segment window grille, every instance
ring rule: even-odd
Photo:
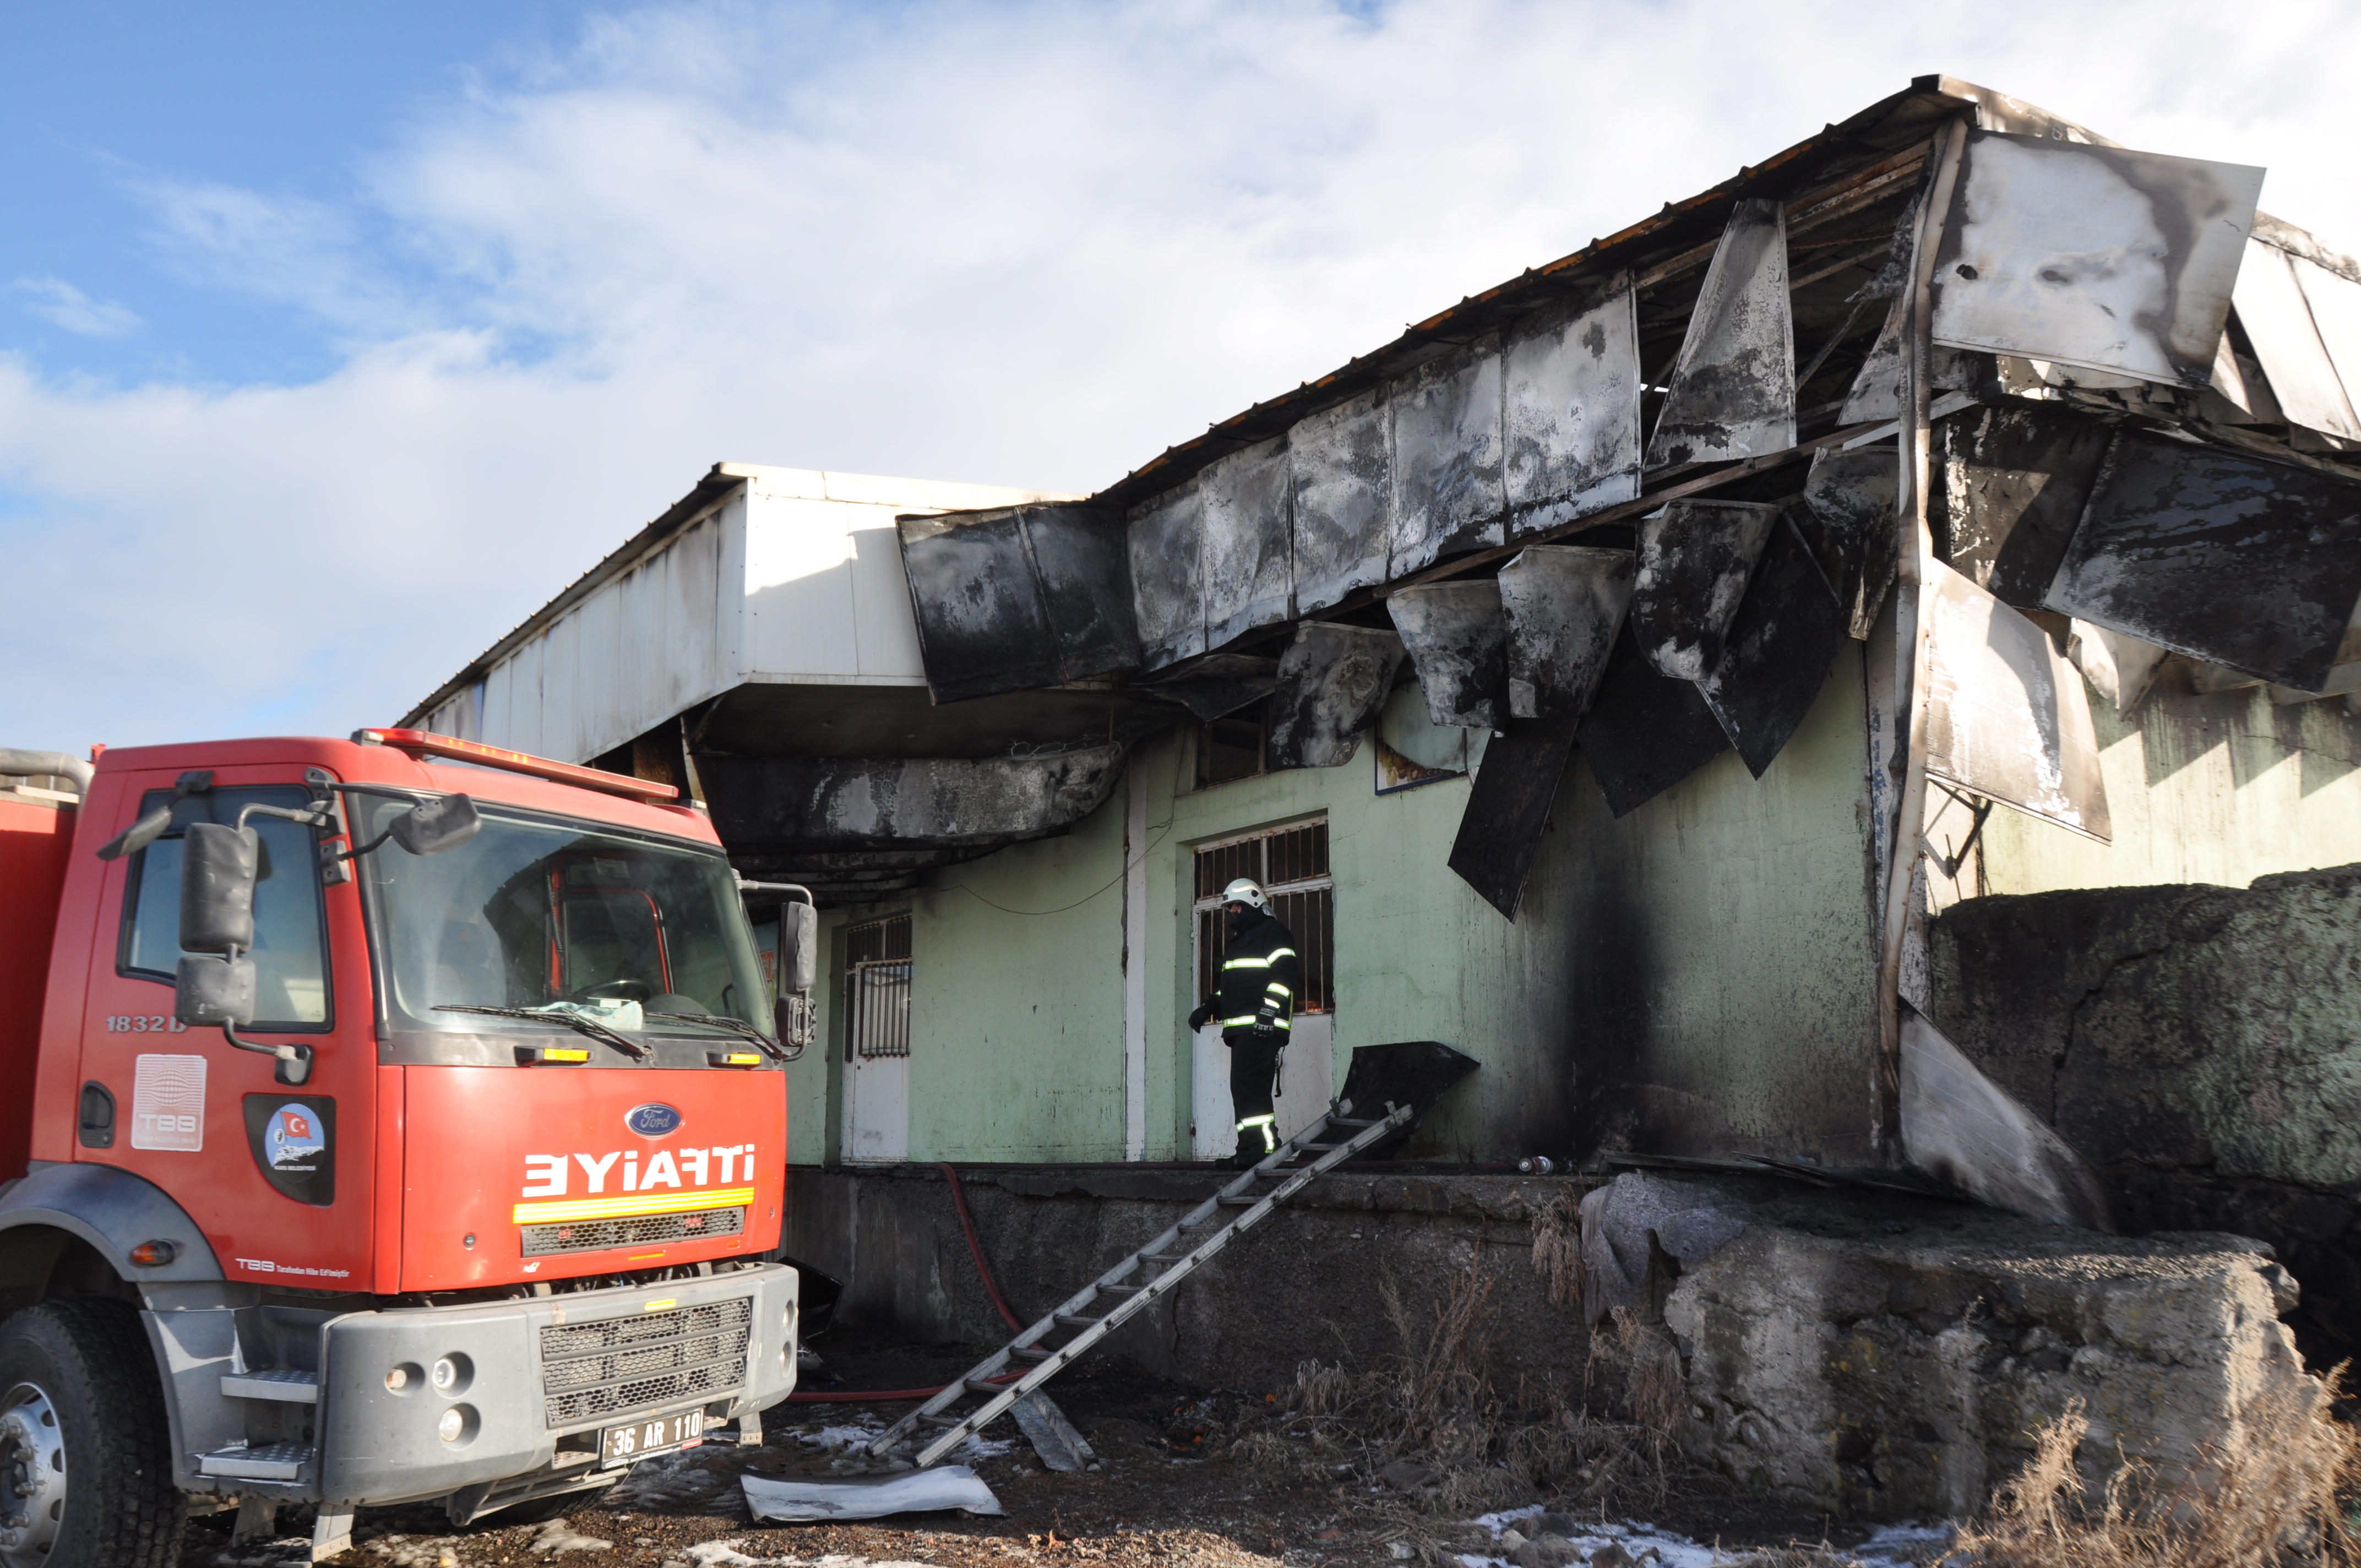
[[[909,1056],[909,1014],[912,971],[910,917],[905,915],[851,928],[847,934],[847,1059]]]
[[[1194,907],[1198,927],[1199,1001],[1211,999],[1228,937],[1220,895],[1228,883],[1242,876],[1257,882],[1271,897],[1272,911],[1293,933],[1303,967],[1303,994],[1297,1004],[1299,1013],[1327,1013],[1334,1008],[1333,928],[1334,885],[1330,869],[1327,823],[1323,820],[1276,829],[1197,849],[1194,865]]]

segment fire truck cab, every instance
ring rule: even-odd
[[[0,1564],[124,1568],[176,1563],[186,1514],[238,1507],[241,1534],[266,1530],[281,1505],[314,1505],[313,1557],[344,1549],[358,1506],[443,1498],[456,1522],[610,1483],[641,1456],[725,1434],[759,1442],[759,1415],[796,1381],[797,1275],[776,1260],[786,1151],[784,1061],[799,1049],[809,1004],[765,978],[733,872],[702,810],[652,784],[406,730],[363,730],[349,740],[259,740],[103,751],[93,766],[38,753],[78,789],[0,791]]]

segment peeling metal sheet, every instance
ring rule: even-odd
[[[1570,711],[1515,725],[1490,740],[1471,789],[1447,864],[1508,919],[1513,921],[1572,751],[1578,718]]]
[[[1784,206],[1774,200],[1742,200],[1736,203],[1696,302],[1646,455],[1648,467],[1741,457],[1782,450],[1795,444],[1795,366]]]
[[[1773,532],[1713,672],[1697,688],[1752,773],[1760,779],[1789,740],[1817,700],[1848,633],[1848,619],[1823,573],[1794,529],[1783,524]]]
[[[2345,382],[2328,352],[2294,270],[2296,258],[2276,247],[2250,238],[2233,296],[2238,316],[2280,411],[2294,424],[2345,439],[2361,439],[2361,424]]]
[[[1672,678],[1696,682],[1709,674],[1719,658],[1727,631],[1744,595],[1747,582],[1781,510],[1774,504],[1684,499],[1642,520],[1638,528],[1638,559],[1629,617],[1636,640],[1658,672]]]
[[[1138,667],[1140,654],[1123,535],[1104,511],[1083,505],[1052,504],[897,518],[899,542],[930,694],[938,703],[1023,690]]]
[[[1602,678],[1628,609],[1636,567],[1633,552],[1586,546],[1531,546],[1503,565],[1496,581],[1506,627],[1509,711],[1512,718],[1531,718],[1559,711],[1586,712]]]
[[[1618,275],[1600,303],[1509,343],[1503,352],[1505,474],[1509,539],[1523,537],[1638,497],[1641,482],[1642,376],[1639,354],[1635,300],[1629,275]]]
[[[1202,569],[1206,647],[1218,648],[1247,630],[1289,620],[1292,612],[1290,481],[1288,442],[1283,436],[1235,453],[1205,468],[1197,480],[1202,501]]]
[[[2095,736],[2081,676],[2053,646],[2048,633],[1959,573],[1931,562],[1927,595],[1927,773],[1964,789],[2106,842],[2112,829]]]
[[[1934,270],[1932,337],[1952,346],[2014,354],[2196,389],[2207,388],[2265,171],[2257,168],[1988,131],[1971,131]]]
[[[1898,455],[1892,447],[1872,447],[1855,451],[1828,448],[1815,454],[1804,491],[1805,504],[1818,525],[1817,554],[1845,611],[1849,634],[1857,641],[1867,639],[1896,577],[1898,567]]]
[[[1838,420],[1845,425],[1899,419],[1902,409],[1902,368],[1901,347],[1905,302],[1898,294],[1891,304],[1883,324],[1851,386]],[[1930,390],[1937,393],[1967,389],[1971,378],[1971,362],[1963,352],[1938,345],[1933,347],[1927,361]]]
[[[2095,692],[2112,704],[2122,720],[2132,721],[2169,650],[2075,619],[2070,625],[2067,655]]]
[[[1397,591],[1385,601],[1418,675],[1433,724],[1487,730],[1499,727],[1508,718],[1508,631],[1499,584],[1487,580],[1440,583]]]
[[[1427,363],[1386,389],[1392,419],[1391,455],[1394,510],[1389,576],[1399,576],[1420,569],[1444,555],[1499,544],[1503,540],[1502,372],[1498,337],[1488,335]]]
[[[1614,817],[1620,818],[1685,779],[1730,748],[1722,727],[1693,682],[1662,676],[1641,652],[1627,626],[1591,707],[1581,722],[1576,736]]]
[[[1159,669],[1205,651],[1205,624],[1202,567],[1202,506],[1199,486],[1194,478],[1142,504],[1132,512],[1126,530],[1136,620],[1145,668]]]
[[[2103,1185],[2087,1162],[2026,1108],[1992,1081],[1906,1002],[1902,1006],[1899,1119],[1904,1151],[1913,1167],[1994,1207],[2060,1224],[2109,1232],[2114,1227]]]
[[[1936,423],[1938,470],[1930,486],[1930,521],[1938,543],[1948,541],[1948,564],[2006,603],[2022,608],[2040,607],[2078,523],[2114,431],[2103,422],[2053,406],[2014,404],[1969,410]]]
[[[1049,504],[1019,508],[1018,511],[1058,657],[1057,678],[1064,683],[1139,667],[1140,656],[1124,531],[1104,510],[1077,505]]]
[[[1185,670],[1136,688],[1140,694],[1180,705],[1202,721],[1210,722],[1268,696],[1278,685],[1278,659],[1243,654],[1213,654],[1191,664]]]
[[[930,694],[938,703],[1054,684],[1060,659],[1017,509],[907,517],[897,519],[901,551]]]
[[[1268,752],[1273,768],[1340,766],[1356,755],[1360,735],[1377,722],[1404,654],[1400,639],[1386,630],[1306,621],[1298,626],[1294,641],[1279,662],[1277,690],[1273,693]]]
[[[2343,387],[2349,405],[2361,400],[2361,286],[2304,257],[2290,255],[2289,263],[2302,293],[2321,341]]]
[[[2332,665],[2361,587],[2361,481],[2125,431],[2115,436],[2074,537],[2044,600],[2046,607],[2188,655],[2301,689],[2317,691]]]
[[[1076,822],[1104,802],[1122,774],[1127,748],[1113,743],[1036,757],[982,760],[930,759],[748,758],[700,752],[696,759],[717,832],[734,853],[756,856],[829,849],[989,846],[1044,836]]]
[[[1388,580],[1392,488],[1390,445],[1391,413],[1378,391],[1370,391],[1301,421],[1290,433],[1293,496],[1293,590],[1299,614],[1315,614],[1338,603],[1355,590]]]

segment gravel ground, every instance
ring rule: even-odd
[[[1226,1440],[1276,1408],[1273,1398],[1254,1393],[1205,1396],[1104,1360],[1068,1372],[1049,1390],[1101,1458],[1095,1472],[1050,1473],[1005,1418],[959,1456],[988,1484],[1006,1512],[1001,1517],[936,1514],[840,1525],[757,1525],[746,1508],[740,1475],[833,1481],[870,1471],[863,1442],[910,1408],[907,1404],[793,1404],[768,1411],[761,1447],[716,1443],[642,1462],[619,1486],[580,1497],[558,1518],[522,1524],[500,1513],[455,1530],[438,1506],[362,1510],[352,1552],[334,1561],[352,1568],[472,1568],[546,1563],[558,1568],[738,1568],[744,1564],[933,1564],[942,1568],[1066,1568],[1087,1563],[1116,1568],[1233,1568],[1455,1561],[1461,1552],[1488,1558],[1515,1516],[1463,1522],[1427,1517],[1362,1462],[1312,1481],[1224,1456]],[[973,1362],[971,1348],[906,1345],[841,1332],[822,1343],[837,1388],[908,1387],[947,1381]],[[1824,1540],[1825,1520],[1789,1518],[1711,1489],[1669,1499],[1658,1522],[1697,1541],[1738,1546]],[[282,1568],[302,1561],[311,1518],[290,1509],[280,1541],[231,1548],[229,1514],[192,1520],[182,1568]],[[807,1390],[829,1387],[825,1378],[806,1376]]]

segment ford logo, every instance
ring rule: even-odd
[[[671,1105],[659,1102],[648,1102],[634,1107],[626,1113],[625,1124],[630,1131],[643,1137],[661,1138],[677,1130],[684,1124],[682,1113]]]

